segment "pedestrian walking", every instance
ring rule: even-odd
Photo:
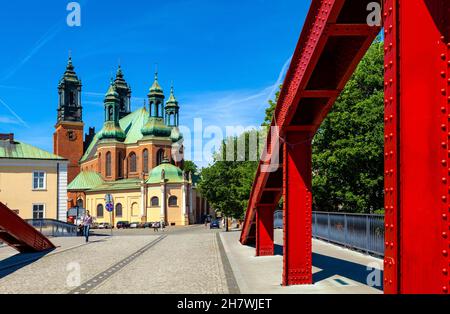
[[[83,218],[82,222],[83,232],[84,237],[85,235],[86,243],[90,242],[89,241],[89,239],[90,229],[92,225],[93,219],[88,210]]]

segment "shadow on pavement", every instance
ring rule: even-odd
[[[336,275],[341,276],[362,284],[367,286],[367,280],[369,275],[374,275],[374,278],[379,278],[379,284],[372,287],[374,288],[383,291],[383,271],[378,269],[374,269],[364,265],[344,260],[316,253],[312,253],[312,264],[321,270],[313,275],[313,282],[317,283],[332,277]],[[275,255],[283,256],[283,246],[281,245],[275,244]],[[374,270],[379,273],[374,274]]]
[[[17,254],[15,255],[0,261],[0,279],[1,279],[37,261],[53,251],[54,250],[47,250],[47,251],[35,253],[29,253]]]
[[[374,269],[364,265],[328,256],[315,253],[313,253],[313,265],[321,270],[313,275],[313,281],[316,283],[331,277],[337,275],[353,280],[364,285],[368,285],[368,280],[369,276],[374,277],[371,279],[379,279],[379,284],[372,287],[382,291],[383,289],[383,271],[378,269]]]

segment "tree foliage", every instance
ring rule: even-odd
[[[384,126],[383,122],[384,114],[384,99],[383,84],[384,80],[383,65],[383,42],[376,41],[363,59],[316,135],[313,142],[313,183],[314,205],[316,210],[354,212],[373,212],[383,208],[383,186],[384,182],[383,169]]]
[[[230,138],[223,142],[220,151],[215,154],[213,164],[201,170],[201,179],[199,184],[199,188],[201,192],[208,200],[214,210],[221,212],[225,216],[238,219],[242,219],[246,209],[258,163],[252,156],[254,155],[252,151],[255,147],[250,145],[255,138],[259,139],[259,134],[256,130],[245,133],[238,137]],[[245,150],[238,149],[240,143],[245,143]],[[232,152],[233,160],[227,160],[227,155]],[[229,150],[232,145],[233,149]],[[259,152],[259,148],[255,146]]]

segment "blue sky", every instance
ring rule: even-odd
[[[19,139],[52,152],[52,135],[56,119],[57,97],[57,84],[65,69],[69,49],[71,50],[77,73],[83,82],[83,110],[85,126],[94,126],[99,130],[103,123],[103,96],[108,88],[109,80],[120,60],[126,79],[133,89],[133,110],[141,106],[152,82],[155,64],[158,64],[160,82],[168,97],[171,81],[174,81],[176,95],[181,105],[180,123],[192,128],[194,118],[202,118],[204,126],[213,125],[224,129],[227,125],[260,126],[267,100],[272,97],[276,85],[280,83],[296,44],[311,1],[300,0],[183,0],[145,1],[89,0],[81,1],[81,27],[69,27],[66,23],[68,0],[43,0],[39,1],[10,1],[0,4],[0,133],[14,132]]]

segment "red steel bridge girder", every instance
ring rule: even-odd
[[[384,287],[386,293],[448,293],[450,288],[450,94],[449,86],[450,70],[450,7],[449,0],[382,0],[385,38],[385,166],[386,254],[384,262]],[[253,233],[257,207],[269,183],[271,188],[283,186],[285,231],[283,285],[310,283],[311,253],[308,241],[311,237],[310,222],[311,207],[310,168],[310,143],[293,147],[291,141],[314,135],[366,51],[379,31],[377,27],[368,28],[365,24],[367,0],[313,0],[276,108],[271,130],[266,145],[266,149],[257,172],[241,237],[242,244],[249,243]],[[278,156],[283,156],[279,162],[283,168],[283,180],[274,184],[273,175],[262,170]],[[277,146],[277,136],[286,143]]]
[[[275,206],[258,206],[256,215],[256,256],[270,256],[274,255],[274,222],[273,218]]]
[[[390,294],[403,293],[448,293],[450,285],[449,268],[449,182],[449,135],[450,105],[449,82],[449,2],[445,0],[384,0],[385,51],[385,206],[386,214],[384,282],[385,292]]]
[[[312,134],[307,132],[288,132],[285,138],[285,142],[283,146],[284,162],[283,172],[284,224],[283,279],[282,283],[286,286],[291,285],[308,284],[312,284],[312,170],[312,147],[311,142],[312,138]]]

